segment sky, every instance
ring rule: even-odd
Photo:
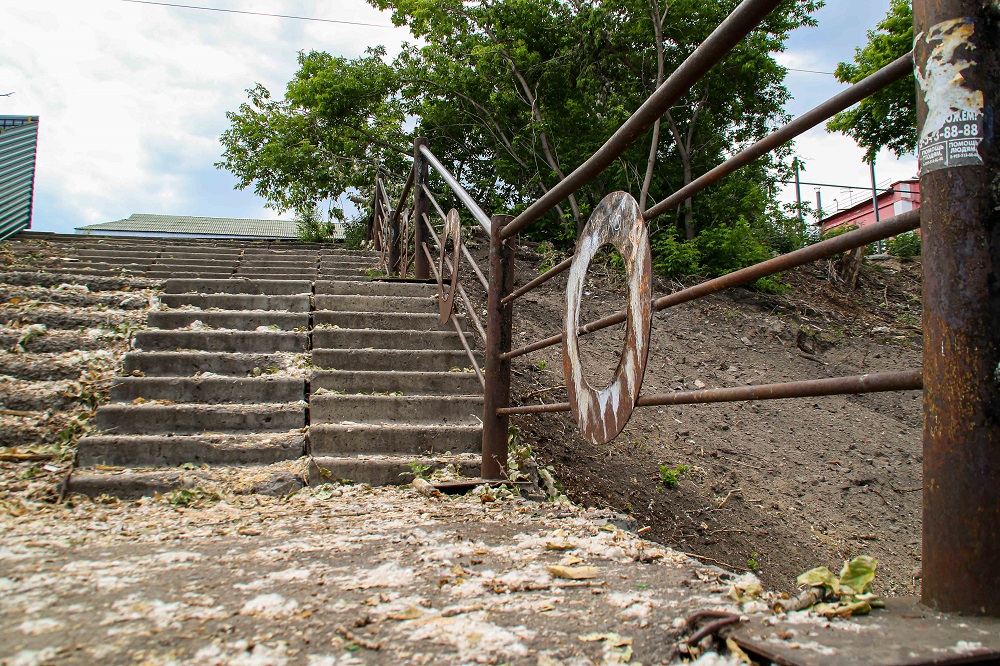
[[[296,53],[314,49],[354,58],[368,47],[384,44],[392,57],[409,34],[362,0],[176,0],[186,4],[375,24],[381,27],[295,20],[173,8],[115,0],[34,0],[30,3],[0,0],[0,93],[15,93],[0,99],[0,115],[40,116],[33,229],[71,234],[76,226],[122,219],[133,213],[261,218],[279,217],[250,190],[236,192],[234,176],[213,166],[220,158],[219,136],[228,126],[226,111],[236,110],[246,98],[245,90],[258,81],[279,95],[296,70]],[[816,14],[819,26],[794,32],[779,60],[786,67],[831,72],[839,61],[849,59],[888,8],[889,0],[832,0]],[[846,136],[828,134],[820,127],[798,138],[795,150],[807,167],[802,180],[864,187],[870,184],[869,167],[861,162],[862,151]],[[790,71],[786,83],[793,96],[787,110],[795,117],[845,88],[831,75]],[[876,161],[878,182],[914,176],[917,165],[912,157],[900,160],[885,152]],[[845,193],[835,188],[822,189],[824,210],[846,203]],[[794,201],[794,188],[788,185],[780,194],[783,201]],[[803,186],[803,198],[814,203],[814,187]]]

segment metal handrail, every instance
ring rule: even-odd
[[[452,174],[448,171],[425,145],[421,145],[419,148],[421,154],[435,169],[441,176],[459,199],[489,234],[491,225],[490,216],[485,213],[462,186]]]
[[[656,299],[652,301],[653,309],[660,310],[703,297],[725,289],[744,285],[759,279],[819,260],[828,258],[840,253],[913,230],[920,226],[920,210],[913,210],[769,260],[722,276]],[[580,327],[578,332],[582,335],[624,322],[626,317],[625,310],[613,314]],[[514,358],[562,342],[562,335],[556,335],[502,355],[504,359]]]
[[[484,341],[486,340],[486,332],[479,317],[476,313],[470,299],[464,289],[460,280],[457,285],[459,294],[463,301],[466,307],[466,311]],[[426,215],[424,221],[439,252],[443,252],[439,237],[430,222]],[[446,265],[450,270],[454,270],[451,260],[445,255],[444,260]],[[433,270],[437,273],[436,267],[432,265]]]
[[[560,202],[591,181],[616,160],[706,74],[775,9],[781,4],[781,0],[744,0],[710,35],[591,157],[531,205],[504,228],[500,238],[510,238],[552,209]]]
[[[878,373],[792,382],[674,392],[641,397],[636,401],[636,406],[656,406],[796,398],[910,390],[920,390],[923,386],[922,369],[896,372]],[[572,410],[569,402],[504,408],[497,411],[507,415],[552,412],[566,412]]]
[[[485,290],[489,290],[488,281],[479,266],[477,261],[469,251],[463,242],[461,248],[463,254],[471,266],[474,272]],[[446,215],[438,203],[435,197],[427,185],[425,183],[422,187],[428,198],[442,219],[446,218]],[[429,220],[425,218],[427,223],[430,227],[432,234],[436,234]]]

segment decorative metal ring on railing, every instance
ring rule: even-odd
[[[642,385],[649,348],[651,321],[651,250],[646,226],[636,199],[624,192],[616,192],[605,197],[595,209],[579,237],[567,284],[567,305],[564,325],[563,350],[566,385],[573,414],[584,436],[594,444],[604,444],[614,439],[624,428],[632,413]],[[580,355],[578,334],[581,302],[587,270],[593,258],[601,247],[609,243],[618,249],[624,261],[628,284],[628,299],[624,350],[610,385],[595,391],[584,375]]]
[[[440,319],[441,323],[446,323],[452,314],[459,280],[459,269],[461,258],[461,225],[459,213],[456,209],[451,208],[446,216],[443,230],[440,238],[438,264],[438,290]],[[447,242],[450,237],[453,242],[453,252],[450,288],[446,296],[444,292],[444,265]]]

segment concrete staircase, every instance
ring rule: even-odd
[[[55,237],[41,253],[15,247],[19,260],[10,272],[56,274],[85,283],[90,277],[157,280],[162,287],[159,307],[149,310],[146,329],[135,334],[134,349],[125,355],[122,374],[111,390],[110,402],[97,410],[91,434],[80,439],[70,489],[91,494],[108,493],[131,496],[198,484],[199,474],[237,468],[266,470],[289,461],[308,460],[308,482],[346,479],[380,485],[407,482],[414,468],[451,466],[454,473],[478,475],[483,401],[481,388],[455,327],[438,322],[435,284],[411,281],[372,281],[376,255],[316,245],[215,240]],[[474,337],[463,332],[473,349]]]
[[[437,312],[436,284],[393,282],[318,281],[315,285],[312,343],[312,361],[319,369],[311,379],[309,441],[313,462],[323,477],[361,479],[381,485],[399,482],[415,464],[451,464],[465,476],[477,476],[480,463],[482,398],[481,386],[454,327],[440,324]],[[463,332],[470,347],[475,347],[475,339]]]

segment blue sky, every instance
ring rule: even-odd
[[[218,137],[227,126],[225,111],[236,109],[245,98],[244,89],[259,81],[278,94],[295,71],[298,50],[318,49],[353,57],[372,45],[385,44],[393,54],[408,35],[401,29],[328,24],[139,5],[113,0],[35,0],[31,3],[5,3],[0,30],[0,93],[14,91],[13,97],[0,97],[0,113],[41,116],[34,219],[34,229],[70,233],[75,226],[124,218],[133,213],[251,217],[276,217],[252,191],[234,191],[234,177],[213,167],[220,154]],[[795,32],[779,61],[790,67],[831,72],[839,61],[849,59],[887,9],[889,0],[834,0],[816,15],[820,25]],[[847,138],[817,129],[801,137],[796,146],[807,167],[806,180],[862,185],[869,183],[868,167],[860,162],[861,151]],[[183,3],[383,24],[391,21],[361,0],[203,0]],[[791,72],[786,83],[794,97],[787,110],[796,116],[844,88],[830,75]],[[915,160],[878,156],[879,180],[912,176],[916,171]],[[825,210],[841,193],[829,187],[823,193]],[[804,198],[814,200],[813,187],[803,189]],[[781,198],[794,200],[794,191],[787,187]]]

